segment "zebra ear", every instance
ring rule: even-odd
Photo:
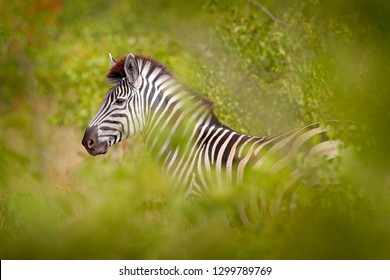
[[[109,55],[111,63],[111,67],[115,66],[117,62],[116,61],[112,56],[110,52]]]
[[[127,55],[124,67],[125,72],[127,77],[132,84],[135,84],[136,80],[137,81],[139,74],[138,64],[134,55],[132,54],[128,54],[130,55]]]

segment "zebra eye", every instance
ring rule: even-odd
[[[115,101],[115,105],[123,105],[126,101],[127,100],[123,98],[119,98]]]

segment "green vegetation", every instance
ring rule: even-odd
[[[5,259],[204,259],[390,259],[390,113],[389,72],[390,58],[388,51],[390,40],[389,5],[386,0],[370,1],[257,1],[270,10],[278,20],[274,20],[252,1],[57,1],[38,0],[1,3],[0,50],[0,258]],[[228,190],[211,193],[207,199],[197,202],[189,202],[171,192],[169,179],[162,174],[158,164],[151,160],[140,138],[136,137],[112,148],[107,156],[89,157],[80,144],[84,130],[110,86],[106,84],[105,75],[109,67],[108,51],[116,57],[132,52],[152,56],[168,66],[176,76],[196,91],[213,100],[216,112],[223,123],[237,130],[258,135],[282,132],[314,121],[334,119],[352,121],[358,130],[341,133],[347,148],[337,167],[340,177],[338,182],[333,182],[326,171],[320,174],[323,179],[322,187],[313,190],[302,184],[297,210],[265,218],[249,228],[227,226],[226,215],[232,212],[237,198],[246,195]],[[266,174],[254,174],[247,181],[248,194],[259,185],[271,193],[276,179]]]

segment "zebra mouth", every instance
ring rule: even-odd
[[[104,144],[100,147],[97,147],[93,149],[89,149],[86,147],[87,152],[91,155],[94,156],[106,154],[108,150],[108,145],[106,143],[102,143]]]

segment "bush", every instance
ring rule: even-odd
[[[289,3],[259,0],[278,19],[277,23],[252,1],[195,1],[182,3],[177,1],[151,2],[121,1],[117,3],[102,1],[50,1],[13,2],[1,7],[4,15],[0,28],[1,56],[0,135],[0,237],[2,258],[151,259],[389,259],[389,233],[390,195],[388,133],[389,129],[388,56],[389,5],[384,0],[373,3],[342,1],[295,1]],[[244,192],[238,193],[231,189],[211,192],[205,200],[190,202],[172,193],[170,180],[161,173],[159,165],[149,158],[141,139],[135,138],[113,148],[106,157],[90,158],[80,145],[83,131],[109,88],[104,76],[109,67],[108,51],[116,57],[132,52],[149,55],[164,63],[185,83],[201,94],[213,100],[216,113],[223,123],[240,131],[258,135],[280,133],[307,123],[332,119],[352,121],[357,128],[353,134],[348,130],[340,134],[347,148],[340,161],[330,167],[338,169],[339,181],[332,181],[327,170],[320,169],[323,183],[319,189],[309,188],[304,180],[300,185],[298,207],[295,212],[283,211],[274,216],[267,215],[249,227],[229,226],[226,217],[234,215],[238,196],[243,199],[251,196],[260,183],[272,197],[275,181],[284,179],[261,174],[250,175]]]

